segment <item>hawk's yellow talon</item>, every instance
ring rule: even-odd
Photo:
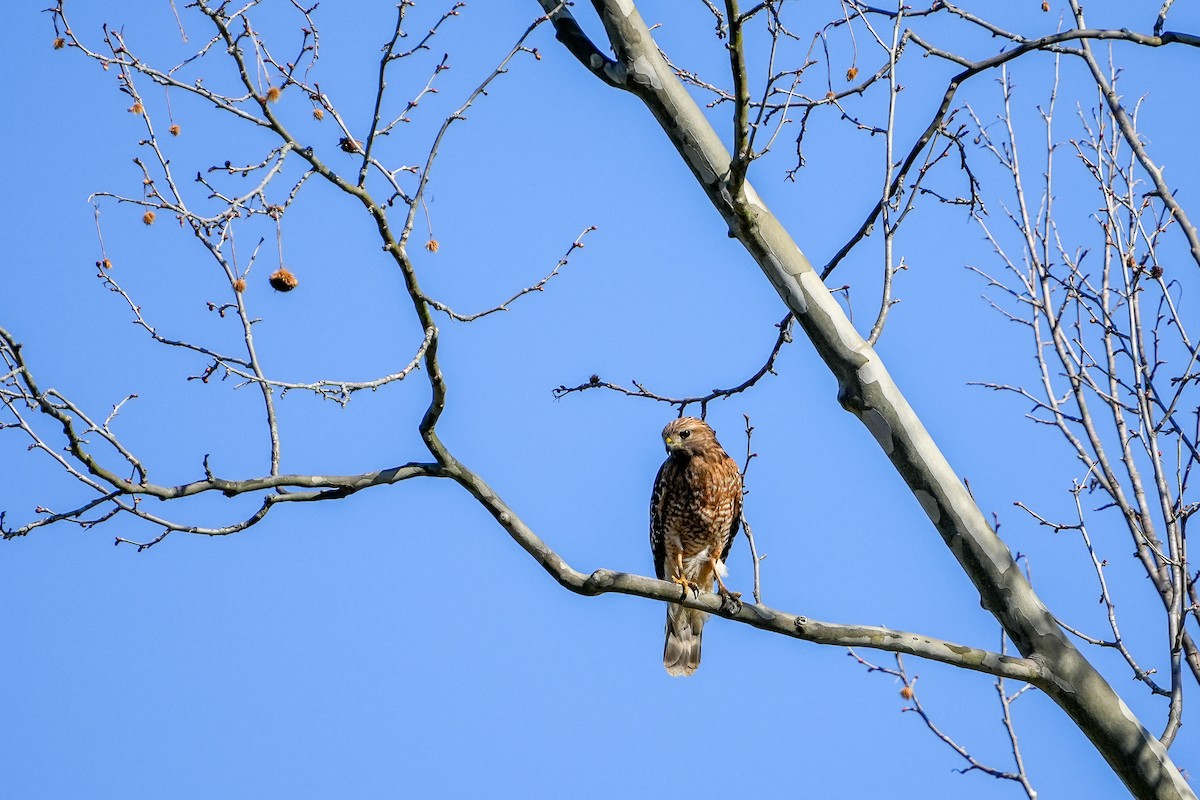
[[[740,598],[743,593],[730,591],[722,587],[717,594],[721,597],[723,609],[728,602],[732,613],[736,614],[741,610],[742,604]]]

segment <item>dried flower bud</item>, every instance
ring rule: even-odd
[[[153,225],[156,216],[154,210],[147,210],[143,216],[142,220],[145,225]]]
[[[437,253],[440,245],[436,239],[431,239],[426,243],[425,247],[429,252],[433,253]]]
[[[324,110],[321,108],[314,108],[312,112],[312,116],[318,121],[322,120],[324,116]]]
[[[140,102],[136,102],[128,109],[129,113],[140,114],[144,113],[144,107]]]
[[[858,68],[852,66],[847,70],[846,75],[846,81],[853,81],[856,77],[858,73]]]
[[[239,293],[244,292],[246,285],[246,281],[242,278],[239,277],[233,281],[232,285],[234,290]]]
[[[914,694],[913,689],[909,686],[906,685],[901,689],[900,694],[903,699],[907,700],[911,700]]]
[[[282,92],[280,88],[273,86],[268,89],[266,96],[266,101],[272,103],[276,102],[280,99]]]
[[[180,135],[181,131],[181,126],[178,124],[171,124],[168,130],[171,135],[176,137]]]
[[[53,48],[57,50],[64,48],[66,43],[64,38],[58,37],[53,40]]]
[[[298,284],[298,279],[285,266],[281,266],[278,270],[268,277],[269,284],[278,291],[283,292],[288,292],[295,288]]]

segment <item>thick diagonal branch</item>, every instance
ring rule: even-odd
[[[892,462],[980,594],[982,606],[995,615],[1023,655],[1045,664],[1049,678],[1045,692],[1071,716],[1137,797],[1174,798],[1194,796],[1161,744],[1142,726],[1104,679],[1069,641],[1020,570],[891,377],[879,356],[854,328],[794,240],[749,184],[730,187],[730,154],[702,112],[664,60],[632,0],[593,0],[621,69],[607,70],[607,76],[624,74],[618,85],[639,97],[650,110],[728,226],[770,280],[839,383],[839,402],[863,423]],[[540,0],[549,11],[553,0]]]

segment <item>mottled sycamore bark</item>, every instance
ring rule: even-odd
[[[1023,656],[1042,667],[1040,678],[1032,681],[1071,716],[1137,798],[1195,797],[1166,752],[1060,629],[890,376],[878,354],[856,331],[796,243],[741,175],[730,173],[734,160],[702,112],[664,60],[632,0],[592,0],[616,58],[610,58],[590,41],[558,0],[538,0],[554,22],[559,41],[603,83],[634,93],[650,110],[728,226],[769,279],[838,381],[840,405],[860,419],[896,468],[980,594],[982,606],[995,615]]]

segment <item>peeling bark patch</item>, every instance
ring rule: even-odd
[[[802,283],[808,291],[814,292],[819,288],[827,290],[823,282],[812,268],[806,257],[797,249],[798,259],[794,259],[789,263],[796,269],[788,271],[792,274]]]
[[[847,350],[853,351],[857,354],[859,358],[866,358],[859,352],[864,348],[865,343],[862,337],[845,316],[833,319],[835,331],[843,347]]]
[[[998,573],[1003,573],[1015,568],[1010,551],[984,521],[983,526],[991,533],[990,541],[980,541],[981,546],[978,550],[979,555],[987,558],[994,570]],[[968,494],[964,492],[950,492],[951,510],[960,520],[965,521],[977,516],[981,516],[977,506]]]
[[[1118,695],[1117,700],[1120,712],[1129,722],[1137,726],[1141,733],[1141,745],[1147,749],[1163,770],[1169,774],[1176,785],[1186,785],[1176,766],[1170,761],[1168,753],[1159,740],[1144,727],[1122,699]]]
[[[877,441],[887,455],[891,455],[894,449],[894,445],[891,427],[881,413],[874,409],[868,408],[861,413],[860,418]]]
[[[624,86],[626,80],[626,73],[624,69],[621,65],[614,63],[607,63],[604,67],[604,71],[615,84]]]
[[[743,188],[745,197],[748,204],[754,206],[759,210],[765,213],[769,213],[761,199],[757,193],[749,183],[745,183]]]
[[[857,372],[859,380],[863,385],[880,383],[886,372],[883,367],[882,362],[877,358],[868,357],[868,360],[858,367]]]
[[[663,87],[662,83],[647,57],[643,55],[638,57],[632,64],[634,75],[641,79],[640,82],[648,84],[657,90],[661,91]]]
[[[790,271],[792,275],[803,276],[808,275],[824,286],[823,282],[817,275],[810,262],[799,246],[796,246],[796,257],[791,263],[795,265],[795,269]]]
[[[763,270],[783,300],[792,311],[797,314],[806,314],[808,309],[807,300],[799,284],[794,277],[778,267],[778,261],[768,255],[766,259],[767,265],[763,266]]]
[[[709,162],[700,148],[695,146],[693,142],[688,140],[685,147],[685,156],[703,184],[707,187],[717,184],[717,173]]]
[[[795,313],[800,314],[806,314],[808,309],[807,300],[804,293],[796,282],[789,276],[784,273],[785,277],[785,283],[784,287],[787,295],[786,300],[790,309]]]
[[[958,656],[964,666],[975,667],[981,665],[986,659],[986,652],[966,646],[947,643],[944,645],[946,649]]]
[[[765,259],[771,270],[777,273],[785,273],[778,258],[770,253],[766,253]]]
[[[935,525],[939,522],[941,515],[941,511],[940,506],[935,498],[929,493],[924,490],[916,490],[914,493],[917,500],[927,515]]]
[[[1141,728],[1142,733],[1143,745],[1149,748],[1153,756],[1164,766],[1169,756],[1157,738],[1148,732],[1122,699],[1118,696],[1119,711],[1129,722]]]

